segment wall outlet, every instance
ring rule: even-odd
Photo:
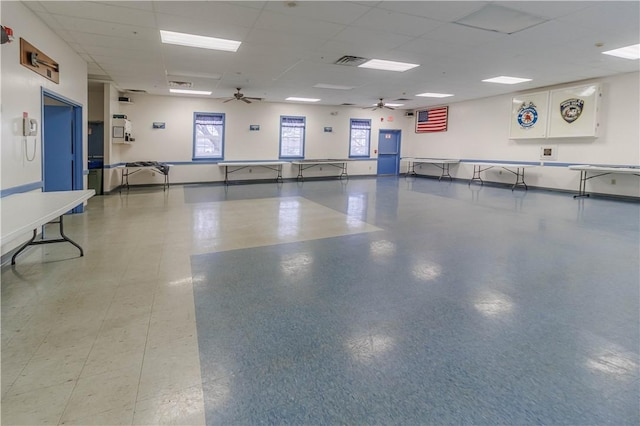
[[[611,179],[611,184],[614,185],[616,184],[616,179]]]
[[[320,165],[319,170],[322,171],[322,167]]]
[[[501,169],[499,172],[499,175],[502,175],[503,171]]]
[[[249,169],[249,173],[252,173],[252,169]]]

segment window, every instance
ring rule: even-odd
[[[305,121],[305,117],[281,116],[280,131],[280,158],[304,158]]]
[[[194,136],[193,159],[222,159],[224,152],[224,134],[225,114],[221,113],[208,113],[196,112],[194,115]]]
[[[371,119],[350,119],[350,136],[349,157],[369,157],[370,153]]]

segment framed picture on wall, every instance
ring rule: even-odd
[[[598,109],[601,96],[601,88],[600,84],[590,84],[581,86],[571,87],[554,90],[550,91],[550,117],[548,131],[548,138],[583,137],[597,137],[598,125]]]
[[[547,137],[548,108],[549,100],[549,91],[544,92],[530,93],[516,96],[512,98],[512,103],[510,125],[510,139],[530,139],[543,138]]]

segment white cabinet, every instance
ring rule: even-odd
[[[123,143],[128,144],[134,141],[131,136],[132,128],[131,122],[126,119],[122,119],[118,118],[112,120],[112,143]]]

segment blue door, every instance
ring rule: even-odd
[[[43,146],[44,158],[43,162],[44,172],[44,191],[66,191],[74,189],[74,166],[73,121],[73,110],[71,106],[44,105],[43,133]]]
[[[380,175],[398,175],[399,171],[400,155],[400,130],[380,130],[379,134],[378,151],[377,174]]]

